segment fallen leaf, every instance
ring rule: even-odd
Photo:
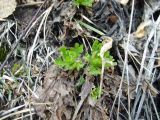
[[[135,53],[140,54],[140,53],[135,46],[130,43],[129,45],[128,43],[128,50],[133,53]],[[126,47],[127,44],[125,43],[121,44],[118,45],[121,46],[125,51]]]
[[[116,1],[123,5],[125,5],[130,1],[128,0],[118,0]]]
[[[64,111],[65,113],[67,109],[66,107],[69,106],[73,106],[73,97],[72,92],[74,88],[73,89],[72,77],[74,77],[75,73],[73,76],[68,74],[64,71],[61,71],[57,66],[53,65],[45,72],[44,82],[42,86],[38,86],[36,91],[35,92],[36,96],[34,95],[32,95],[31,100],[35,109],[37,115],[44,119],[57,120],[62,117]],[[49,110],[48,106],[51,108],[52,112],[45,113],[46,110]],[[65,117],[67,118],[70,119],[71,115],[69,115]],[[51,114],[49,117],[48,114]],[[39,104],[40,103],[42,104]]]
[[[90,104],[93,108],[94,107],[97,101],[96,100],[92,100],[94,99],[90,96],[89,96],[88,100],[89,106]]]
[[[151,25],[152,21],[150,20],[143,22],[137,27],[136,33],[135,31],[133,34],[136,38],[143,38],[145,36],[146,32],[145,30],[147,26]]]
[[[78,95],[82,98],[80,99],[85,99],[91,91],[93,87],[93,84],[88,81],[87,81],[82,88],[82,90],[80,94]]]
[[[75,120],[80,109],[81,108],[84,101],[87,97],[91,91],[93,86],[93,84],[91,82],[87,81],[82,88],[82,90],[80,94],[78,95],[82,98],[81,99],[78,104],[73,115],[72,120]]]
[[[27,3],[31,3],[42,2],[42,0],[26,0]]]
[[[155,97],[160,93],[158,91],[149,81],[145,80],[142,85],[142,89],[145,93],[146,90],[150,92],[151,93],[153,97]]]
[[[15,10],[17,4],[15,0],[0,0],[0,19],[1,19],[5,18],[12,14]]]

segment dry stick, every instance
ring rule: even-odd
[[[25,29],[23,33],[22,33],[17,41],[13,47],[10,52],[7,56],[4,62],[1,64],[0,69],[0,75],[2,71],[2,70],[4,67],[6,63],[14,51],[16,47],[17,47],[20,40],[26,38],[24,37],[28,31],[29,29],[30,31],[30,27],[32,23],[36,20],[36,18],[43,6],[47,1],[48,0],[45,0],[38,10],[37,11],[36,13],[31,20]]]

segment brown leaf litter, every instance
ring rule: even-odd
[[[60,116],[62,116],[63,113],[66,119],[70,119],[71,117],[68,113],[65,115],[68,110],[65,108],[70,107],[72,108],[74,105],[73,99],[74,99],[73,93],[72,93],[74,88],[72,83],[71,81],[67,81],[67,79],[69,80],[74,79],[74,76],[68,76],[65,72],[61,72],[61,70],[56,67],[54,65],[49,68],[45,75],[43,87],[39,86],[35,93],[37,96],[38,97],[32,96],[32,101],[34,105],[36,111],[39,116],[43,118],[50,117],[45,114],[46,109],[52,113],[50,119],[58,120]],[[50,109],[47,104],[47,103],[51,103],[50,105]],[[37,103],[42,103],[42,105],[41,105]]]
[[[16,6],[17,5],[16,0],[0,0],[0,19],[1,19],[5,18],[12,14],[15,10]]]
[[[94,77],[90,76],[88,76],[87,75],[85,84],[82,86],[80,94],[76,92],[76,88],[74,86],[76,80],[78,76],[79,75],[75,72],[69,73],[58,68],[54,65],[52,65],[47,71],[45,74],[44,82],[42,86],[39,86],[35,92],[35,95],[32,95],[31,102],[33,105],[38,116],[39,116],[46,119],[53,120],[81,120],[82,118],[86,119],[99,120],[104,120],[108,119],[109,111],[111,107],[113,101],[112,98],[116,95],[116,91],[118,90],[120,82],[120,77],[118,76],[108,76],[108,75],[104,77],[104,81],[103,88],[104,86],[103,95],[98,101],[95,101],[95,104],[91,104],[91,100],[90,93],[92,89],[94,86],[93,81],[95,81]],[[125,81],[124,80],[122,89],[124,98],[127,98],[127,82]],[[131,84],[129,88],[130,88],[131,94],[131,99],[134,98],[134,93],[136,86],[135,84]],[[145,85],[147,89],[152,87],[147,87],[146,84]],[[77,97],[77,94],[79,94],[79,97]]]
[[[84,102],[90,93],[91,89],[92,89],[93,83],[89,82],[89,79],[84,85],[82,88],[81,92],[79,95],[81,100],[76,101],[75,90],[74,85],[75,79],[77,76],[77,74],[66,74],[68,73],[61,70],[54,65],[52,65],[48,70],[45,75],[43,87],[41,86],[39,86],[35,92],[36,96],[32,95],[32,99],[31,100],[35,109],[35,110],[40,117],[45,118],[52,120],[59,120],[64,119],[66,120],[75,119],[75,118],[79,120],[83,116],[84,118],[89,116],[84,115],[83,111],[85,111],[86,114],[86,109],[89,113],[89,111],[93,111],[92,112],[90,115],[95,112],[97,112],[92,116],[90,116],[91,118],[96,115],[98,116],[93,119],[96,120],[95,118],[98,118],[99,114],[101,114],[100,110],[99,113],[96,108],[90,106],[88,103]],[[93,77],[88,77],[91,79],[93,79]],[[87,109],[86,108],[86,104],[88,106]],[[78,107],[77,105],[78,103]],[[75,109],[75,113],[74,111]],[[74,116],[73,114],[74,112]]]

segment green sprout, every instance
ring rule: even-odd
[[[94,0],[73,0],[73,3],[77,6],[79,7],[80,6],[92,7],[92,3],[93,5]]]
[[[78,88],[82,86],[85,82],[85,78],[84,80],[83,76],[80,76],[80,77],[77,83],[76,84],[77,89]]]
[[[92,46],[92,49],[91,53],[86,53],[86,54],[82,56],[83,49],[83,45],[78,45],[80,44],[76,43],[75,46],[67,49],[65,46],[60,47],[59,52],[60,50],[60,56],[55,60],[55,64],[59,67],[66,70],[75,70],[79,71],[80,69],[84,67],[84,65],[88,65],[83,69],[86,69],[89,74],[92,75],[100,75],[101,73],[102,61],[99,55],[101,47],[102,47],[102,43],[101,43],[97,40],[95,40]],[[110,54],[109,51],[107,51],[104,56],[107,61],[110,61],[104,65],[106,69],[115,65],[117,64],[115,63],[113,58]],[[111,64],[112,63],[114,64]]]
[[[83,53],[83,45],[78,45],[80,44],[76,43],[75,46],[67,49],[65,46],[60,47],[59,52],[60,50],[60,56],[55,60],[55,64],[60,68],[67,70],[76,70],[78,71],[83,68],[87,73],[89,75],[91,75],[96,76],[101,74],[102,64],[102,60],[100,56],[100,51],[103,45],[102,43],[101,43],[97,40],[96,39],[93,43],[91,48],[92,48],[90,53],[81,54]],[[104,57],[105,61],[107,61],[105,65],[105,69],[107,69],[116,65],[116,63],[112,56],[111,56],[109,51],[108,51],[104,53]],[[93,99],[96,100],[101,96],[102,92],[100,89],[100,87],[95,87],[91,92],[91,94],[90,94]],[[77,84],[76,83],[76,87],[80,87],[84,84],[85,80],[82,76],[81,76]]]
[[[99,98],[102,93],[102,92],[100,93],[100,90],[101,92],[100,87],[96,87],[94,88],[93,88],[90,94],[91,98],[94,100],[100,99]],[[100,94],[99,96],[99,92]]]
[[[102,46],[104,45],[97,40],[96,39],[92,45],[92,49],[91,54],[87,53],[85,55],[85,59],[88,65],[87,68],[87,72],[88,70],[89,74],[94,75],[99,75],[101,74],[102,60],[99,54]],[[107,69],[117,64],[115,63],[117,62],[113,62],[115,61],[112,56],[111,56],[109,51],[107,51],[104,56],[107,61],[109,61],[109,62],[105,64],[105,68]]]
[[[83,45],[78,45],[80,44],[76,43],[75,46],[69,49],[68,49],[64,46],[60,47],[60,57],[59,57],[55,60],[55,64],[59,66],[60,68],[64,68],[66,70],[75,70],[75,69],[79,71],[82,67],[83,69],[84,63],[82,62],[82,58],[81,60],[80,57],[83,51]]]

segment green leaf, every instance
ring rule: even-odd
[[[102,43],[101,43],[97,40],[95,40],[92,45],[92,49],[91,54],[86,53],[84,57],[84,58],[86,61],[88,65],[87,68],[88,73],[92,75],[99,75],[101,74],[102,60],[99,55],[102,45]],[[106,69],[115,65],[114,59],[113,58],[108,51],[105,53],[105,56],[106,62],[105,67]]]
[[[93,100],[96,100],[101,96],[102,92],[101,93],[100,92],[101,91],[100,88],[101,87],[96,87],[91,91],[90,95]],[[99,92],[101,94],[99,96]]]
[[[88,24],[85,23],[81,21],[80,20],[79,24],[84,27],[95,32],[100,35],[106,35],[104,33],[97,29]]]
[[[56,61],[55,59],[55,64],[57,64],[60,68],[64,67],[64,63],[59,57]]]
[[[78,8],[80,6],[84,6],[91,7],[94,1],[95,0],[75,0],[73,1],[76,6],[77,4]]]
[[[97,76],[95,75],[100,75],[101,73],[101,68],[98,68],[97,66],[97,68],[93,66],[89,66],[91,67],[88,67],[89,74],[93,75]]]
[[[83,51],[83,45],[78,45],[80,44],[76,43],[75,46],[67,49],[65,46],[60,47],[59,52],[60,50],[60,56],[55,60],[55,64],[59,66],[60,68],[64,68],[66,70],[80,70],[84,65],[84,63],[83,63],[81,58],[80,60],[81,54]]]
[[[80,69],[84,67],[85,63],[87,66],[83,69],[87,69],[87,70],[90,75],[100,75],[101,73],[102,61],[99,55],[102,45],[103,44],[98,41],[99,40],[95,40],[92,45],[92,50],[90,54],[88,53],[86,53],[83,57],[82,59],[81,55],[82,56],[83,49],[83,45],[81,45],[77,43],[73,46],[75,47],[66,48],[65,46],[60,47],[59,52],[60,50],[60,56],[55,60],[55,64],[59,66],[60,68],[64,68],[66,70],[75,70],[79,71]],[[108,51],[107,51],[104,56],[104,57],[106,61],[105,68],[108,69],[108,68],[113,66],[116,65],[116,62],[113,61],[115,61]]]
[[[92,50],[95,51],[100,51],[101,47],[102,47],[102,43],[101,43],[97,40],[96,39],[92,45]]]
[[[83,76],[80,76],[80,77],[77,83],[76,82],[76,87],[81,87],[85,82],[85,78],[84,80]]]

